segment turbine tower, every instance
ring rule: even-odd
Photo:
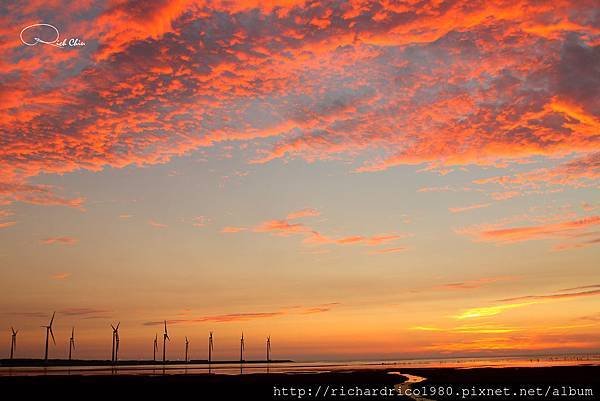
[[[111,323],[112,333],[112,347],[111,360],[114,364],[117,361],[118,357],[118,344],[119,340],[118,331],[120,325],[119,321],[115,328]]]
[[[156,354],[158,350],[158,338],[156,333],[153,345],[153,361],[156,362]]]
[[[271,340],[270,336],[268,336],[266,342],[266,358],[267,362],[270,362],[271,354]]]
[[[18,331],[19,330],[14,331],[16,330],[12,327],[11,328],[12,333],[11,340],[11,345],[10,358],[12,361],[14,354],[14,353],[16,350],[16,338]]]
[[[120,341],[118,330],[118,325],[117,327],[116,336],[116,340],[115,357],[115,363],[118,362],[118,356]]]
[[[209,334],[208,353],[208,359],[209,365],[212,361],[213,343],[213,334],[212,330]]]
[[[163,365],[166,361],[166,341],[169,340],[170,342],[170,339],[168,335],[166,319],[164,322],[163,347]]]
[[[244,336],[242,331],[240,342],[240,362],[242,363],[244,360]]]
[[[72,331],[72,332],[69,343],[69,353],[68,357],[69,361],[72,359],[72,349],[75,349],[74,329],[74,327],[73,326]]]
[[[188,357],[189,343],[187,336],[185,338],[185,363],[189,362],[188,361]]]
[[[52,327],[53,321],[55,316],[55,312],[53,312],[52,318],[47,326],[40,326],[46,328],[45,352],[45,354],[44,359],[46,363],[48,360],[48,349],[49,335],[51,336],[54,344],[56,345],[55,339],[53,334]]]

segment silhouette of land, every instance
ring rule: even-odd
[[[0,367],[30,367],[73,366],[129,366],[152,365],[162,365],[164,361],[144,360],[120,360],[116,362],[109,360],[104,360],[50,359],[46,361],[43,359],[0,359]],[[294,362],[291,360],[245,360],[243,364],[264,364],[269,363],[273,364]],[[211,365],[230,364],[240,364],[240,360],[212,360]],[[182,360],[168,360],[163,364],[168,365],[183,365],[187,363]],[[208,360],[191,360],[187,362],[188,365],[201,364],[209,364]]]
[[[497,368],[474,368],[468,369],[446,368],[388,368],[295,373],[257,373],[237,375],[213,374],[188,374],[146,375],[124,374],[98,376],[73,374],[69,375],[26,376],[0,377],[0,386],[6,395],[16,392],[21,397],[49,394],[60,395],[60,399],[85,399],[92,394],[95,398],[112,397],[117,393],[122,400],[124,394],[135,394],[136,399],[165,399],[174,400],[186,398],[215,400],[230,399],[286,400],[299,399],[320,399],[343,400],[392,399],[405,400],[410,398],[395,394],[390,397],[374,397],[370,395],[344,397],[338,393],[342,387],[346,390],[358,388],[375,390],[404,385],[407,378],[396,373],[416,375],[427,379],[410,388],[452,387],[454,392],[452,397],[429,395],[424,399],[435,400],[456,400],[460,399],[479,400],[500,400],[519,399],[526,400],[567,399],[572,400],[583,399],[587,400],[598,399],[600,388],[600,366],[562,366],[557,367]],[[532,396],[526,397],[502,396],[481,396],[475,393],[463,398],[462,390],[509,387],[512,391],[540,387],[545,390],[548,386],[561,390],[569,387],[590,389],[593,395],[577,396]],[[326,387],[339,389],[336,396],[327,396],[323,393]],[[298,398],[298,389],[304,389],[306,393],[303,398]],[[287,396],[276,391],[288,388]],[[291,388],[296,389],[296,396],[290,393]],[[320,386],[320,396],[314,395]],[[307,395],[310,388],[312,396]]]

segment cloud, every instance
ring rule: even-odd
[[[597,233],[593,231],[596,225],[600,224],[600,216],[589,216],[580,219],[563,221],[552,223],[525,226],[492,228],[487,228],[484,226],[473,226],[461,229],[455,230],[458,234],[467,235],[473,238],[474,241],[481,242],[489,242],[501,244],[506,244],[515,243],[533,240],[558,239],[574,241],[578,241],[587,236],[591,236],[595,239],[587,244],[578,242],[579,245],[586,245],[593,244],[597,237]]]
[[[51,278],[54,280],[64,280],[68,278],[72,275],[72,273],[66,272],[62,272],[60,273],[56,273],[51,275]]]
[[[235,313],[195,317],[190,317],[177,319],[167,320],[168,324],[199,323],[208,322],[223,323],[273,318],[291,314],[304,315],[328,312],[340,303],[328,303],[320,305],[307,307],[303,306],[298,306],[274,311],[264,312],[255,312]],[[163,321],[150,321],[143,324],[147,326],[159,325],[163,324]]]
[[[246,228],[242,227],[228,226],[221,228],[221,233],[236,233],[241,232],[246,230]]]
[[[474,204],[466,206],[460,207],[449,207],[448,210],[453,213],[459,213],[476,209],[485,208],[490,206],[492,204],[488,203],[483,203],[481,204]]]
[[[286,218],[288,220],[292,220],[307,217],[315,217],[320,215],[320,213],[318,210],[311,208],[306,208],[300,210],[289,213]]]
[[[502,333],[502,336],[487,336],[479,338],[474,338],[462,339],[458,341],[440,341],[434,342],[424,347],[425,350],[440,352],[444,354],[467,353],[473,353],[475,354],[514,351],[560,351],[564,352],[569,350],[578,349],[587,350],[596,348],[598,344],[595,338],[588,335],[560,333],[556,334],[544,332],[518,334]]]
[[[569,154],[594,163],[598,129],[598,34],[589,1],[565,1],[551,6],[534,0],[507,4],[490,1],[473,6],[468,0],[399,5],[385,0],[307,3],[303,1],[261,2],[162,0],[143,5],[123,0],[104,2],[93,0],[61,7],[36,2],[27,7],[9,3],[4,9],[0,53],[0,119],[3,133],[0,145],[0,203],[21,202],[82,208],[85,198],[58,195],[53,188],[31,183],[35,177],[85,170],[90,171],[165,163],[173,158],[226,142],[252,143],[257,154],[243,154],[248,162],[263,163],[296,158],[310,161],[346,158],[354,161],[357,172],[378,171],[398,166],[424,165],[423,171],[447,171],[458,165],[511,166],[538,157],[552,164]],[[50,46],[23,47],[11,27],[48,19],[60,25],[61,33],[83,36],[89,45],[81,49],[61,52]],[[524,179],[541,182],[544,174],[559,185],[570,185],[571,166],[556,175],[552,167]]]
[[[578,290],[587,289],[600,288],[600,284],[596,284],[592,285],[588,285],[575,287],[558,290],[561,292],[573,291]]]
[[[449,333],[472,334],[494,334],[511,333],[519,330],[512,327],[508,327],[497,325],[462,325],[462,326],[447,328],[441,328],[433,326],[416,326],[409,328],[412,330],[421,331],[440,332]]]
[[[148,223],[151,226],[155,228],[167,228],[168,226],[168,225],[154,221],[155,220],[149,220]]]
[[[581,206],[583,210],[587,212],[591,212],[598,209],[599,205],[600,204],[594,204],[587,202],[582,202]]]
[[[552,294],[544,295],[531,295],[523,296],[519,297],[509,298],[498,300],[498,302],[510,302],[528,300],[535,300],[533,301],[546,300],[563,299],[574,298],[592,296],[600,295],[600,289],[596,290],[584,291],[581,292],[567,293]]]
[[[465,310],[454,317],[459,320],[494,316],[504,312],[505,311],[537,304],[545,302],[559,301],[561,300],[600,295],[600,290],[595,290],[553,294],[531,295],[522,296],[502,299],[495,301],[502,304],[492,306],[472,308]]]
[[[403,247],[393,247],[389,248],[385,248],[376,250],[371,253],[382,254],[386,254],[403,252],[407,250],[409,248]]]
[[[65,236],[62,236],[58,237],[51,237],[45,238],[41,240],[42,243],[48,245],[56,244],[73,245],[77,243],[78,239],[73,237]]]
[[[432,287],[432,289],[441,290],[468,290],[481,288],[488,285],[506,281],[513,281],[518,279],[518,277],[512,276],[499,276],[497,277],[485,277],[477,279],[460,282],[456,282],[443,284]]]
[[[85,201],[84,197],[70,198],[62,197],[56,194],[56,188],[48,185],[38,185],[2,182],[0,180],[0,204],[9,204],[15,201],[23,202],[37,205],[54,206],[64,206],[82,209]]]
[[[535,304],[537,302],[525,302],[521,303],[517,303],[484,307],[471,308],[466,310],[455,316],[455,318],[460,320],[465,319],[487,317],[494,316],[499,314],[507,310],[524,307]]]
[[[518,191],[513,190],[502,192],[497,192],[491,195],[497,200],[505,199],[516,196],[522,191],[526,189],[539,189],[545,187],[559,186],[560,187],[567,186],[579,188],[595,186],[600,176],[600,152],[596,152],[564,162],[551,168],[541,168],[526,172],[512,175],[495,176],[487,178],[475,180],[474,183],[479,185],[492,184],[497,184],[507,188],[517,188]]]
[[[197,216],[192,218],[192,225],[195,227],[203,227],[208,223],[209,219],[205,216]]]
[[[10,221],[6,222],[0,222],[0,229],[3,228],[7,228],[12,226],[16,224],[16,221]]]
[[[278,236],[287,237],[295,235],[304,236],[303,243],[317,245],[326,245],[330,244],[337,245],[357,245],[376,246],[397,241],[410,235],[408,234],[386,233],[369,236],[359,235],[345,235],[333,237],[322,233],[316,229],[301,223],[293,222],[298,218],[310,216],[314,216],[316,212],[314,209],[306,209],[299,212],[291,212],[286,219],[277,219],[264,221],[253,228],[252,231],[259,233],[267,233]],[[400,246],[394,251],[401,251]],[[288,218],[292,215],[292,219]]]
[[[88,318],[93,318],[106,317],[107,313],[108,315],[112,311],[101,309],[82,307],[77,307],[75,308],[69,308],[63,309],[58,311],[58,313],[66,316],[70,316]]]

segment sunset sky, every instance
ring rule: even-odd
[[[11,326],[19,329],[17,357],[43,357],[45,326],[54,310],[57,346],[50,346],[51,358],[66,358],[71,327],[75,325],[77,358],[110,358],[111,325],[121,321],[121,358],[151,358],[154,335],[168,319],[171,337],[167,357],[183,358],[184,336],[189,336],[192,359],[205,359],[208,331],[215,331],[215,359],[237,358],[240,331],[245,333],[248,359],[264,357],[264,339],[271,334],[274,358],[305,360],[591,352],[600,350],[600,8],[595,0],[513,1],[462,0],[302,1],[68,1],[38,0],[0,4],[0,330],[0,358],[9,356]],[[60,39],[78,38],[85,46],[24,45],[19,35],[22,29],[37,22],[51,24],[60,31]],[[22,35],[49,37],[47,27],[33,27]]]

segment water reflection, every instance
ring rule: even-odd
[[[530,357],[466,358],[436,359],[381,361],[323,362],[257,363],[200,363],[176,364],[172,365],[164,364],[154,364],[129,366],[125,365],[111,366],[68,366],[18,367],[0,367],[0,376],[45,375],[66,375],[70,374],[85,375],[155,375],[159,369],[164,374],[230,374],[228,375],[259,373],[281,373],[328,372],[337,370],[360,369],[386,369],[402,367],[418,368],[425,367],[446,367],[463,368],[486,367],[532,367],[586,365],[600,365],[600,354],[593,355],[555,356],[534,358]]]

